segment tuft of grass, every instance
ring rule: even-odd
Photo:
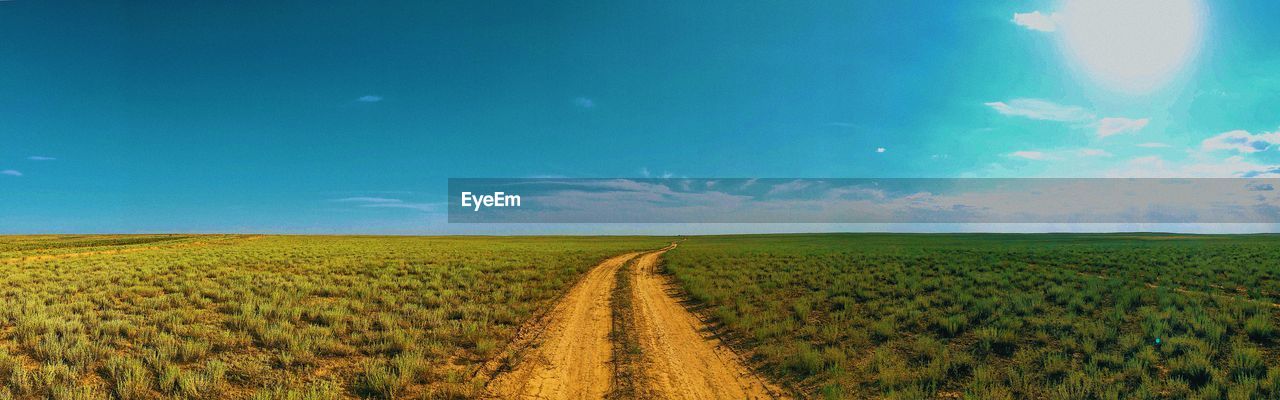
[[[1275,328],[1268,314],[1259,313],[1245,321],[1244,328],[1249,337],[1257,341],[1267,341],[1271,339],[1275,336]]]
[[[997,354],[1003,356],[1008,356],[1012,354],[1016,347],[1017,338],[1012,331],[991,327],[988,327],[975,330],[975,336],[977,340],[977,348],[979,352],[986,354]]]
[[[337,400],[343,398],[342,388],[339,385],[330,381],[323,380],[309,384],[305,388],[297,389],[276,388],[260,390],[252,395],[251,399],[256,400]]]
[[[124,356],[112,356],[106,363],[104,367],[104,375],[110,386],[111,391],[114,396],[123,400],[143,399],[148,398],[151,388],[151,381],[147,369],[142,362],[135,358]]]
[[[1264,360],[1264,356],[1260,350],[1255,347],[1243,344],[1236,344],[1232,346],[1231,356],[1228,367],[1231,378],[1238,382],[1242,382],[1246,380],[1254,380],[1263,378],[1267,372],[1267,367]]]

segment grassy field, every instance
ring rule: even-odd
[[[483,378],[473,378],[481,364],[498,354],[520,325],[551,302],[586,269],[609,256],[629,251],[661,248],[667,241],[661,238],[485,238],[219,236],[154,235],[150,236],[0,236],[0,398],[116,399],[191,398],[325,399],[330,398],[463,398],[477,395]]]
[[[989,399],[1028,398],[1075,399],[1155,398],[1280,399],[1280,336],[1276,327],[1280,298],[1280,236],[1063,235],[795,235],[691,238],[667,254],[665,268],[733,344],[769,375],[810,396],[832,398],[956,398]]]
[[[855,234],[692,237],[664,255],[664,268],[723,336],[766,374],[808,398],[1033,398],[1066,399],[1155,398],[1280,399],[1280,236],[1079,235],[909,235]],[[306,399],[365,398],[472,398],[480,394],[493,361],[504,356],[519,327],[550,306],[585,270],[611,255],[663,247],[668,238],[301,237],[240,235],[0,236],[0,398],[100,399],[213,398]],[[634,345],[620,342],[614,354],[634,358]],[[629,305],[625,290],[612,293],[615,309]],[[628,274],[617,275],[618,287],[629,288]],[[619,330],[632,325],[615,314]]]

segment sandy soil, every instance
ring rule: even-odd
[[[786,398],[781,390],[747,369],[740,358],[709,333],[704,324],[672,295],[676,290],[656,270],[657,262],[665,251],[674,248],[675,244],[659,251],[626,254],[609,259],[595,267],[560,300],[547,315],[535,322],[536,337],[529,340],[530,344],[517,352],[512,369],[495,377],[486,388],[489,396],[505,399],[603,399],[610,395],[614,377],[612,327],[610,296],[616,284],[616,275],[627,262],[636,259],[629,270],[632,302],[629,312],[635,324],[634,336],[641,350],[633,369],[639,376],[632,384],[639,399],[765,399]]]
[[[707,331],[705,324],[683,306],[670,293],[674,291],[666,278],[655,271],[663,250],[642,255],[631,271],[633,292],[634,318],[641,351],[641,364],[637,370],[643,377],[635,386],[643,398],[680,399],[762,399],[785,398],[782,391],[746,368],[740,358]]]
[[[637,253],[630,253],[608,259],[595,267],[556,304],[546,320],[546,326],[532,347],[526,350],[513,370],[498,376],[488,387],[490,395],[506,399],[603,399],[611,388],[613,379],[612,346],[609,335],[612,326],[610,294],[615,284],[615,274],[624,263],[635,257]]]

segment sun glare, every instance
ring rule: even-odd
[[[1204,4],[1197,0],[1067,0],[1054,18],[1060,29],[1063,49],[1077,66],[1103,87],[1120,92],[1139,94],[1156,90],[1168,83],[1186,66],[1198,49],[1203,29]]]

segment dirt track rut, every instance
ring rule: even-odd
[[[657,273],[658,260],[664,251],[643,254],[631,270],[636,332],[641,349],[641,364],[637,369],[643,379],[635,385],[644,398],[679,399],[770,399],[783,397],[779,389],[746,368],[740,358],[706,330],[705,325],[671,295],[672,288],[665,277]]]
[[[557,303],[546,317],[538,321],[544,325],[531,346],[519,353],[513,369],[496,377],[487,388],[492,397],[507,399],[600,399],[608,397],[613,386],[612,343],[609,334],[612,328],[610,295],[616,285],[616,275],[629,260],[636,259],[630,270],[632,305],[629,311],[635,324],[635,337],[640,346],[639,365],[634,366],[640,377],[632,383],[638,397],[649,399],[761,399],[784,398],[782,391],[746,368],[738,356],[707,332],[701,320],[684,308],[673,295],[667,279],[656,271],[658,259],[675,244],[661,250],[641,254],[631,253],[611,258],[596,266]]]
[[[615,284],[615,274],[624,263],[635,257],[635,252],[611,258],[596,266],[557,303],[546,320],[547,325],[532,347],[526,350],[513,370],[497,377],[489,386],[490,395],[506,399],[601,399],[608,393],[612,386],[613,370],[611,363],[612,345],[609,336],[612,325],[609,298]]]

